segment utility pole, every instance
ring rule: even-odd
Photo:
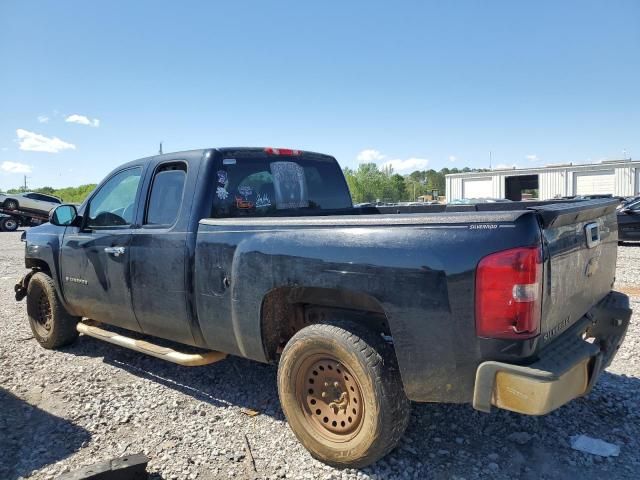
[[[162,141],[161,141],[159,145],[159,154],[161,155],[163,154]]]
[[[489,168],[491,171],[492,167],[492,151],[488,152],[490,153],[489,158]]]
[[[28,176],[24,175],[24,191],[27,191],[27,177]]]

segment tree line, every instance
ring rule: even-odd
[[[373,202],[379,201],[386,202],[416,201],[420,196],[431,195],[436,191],[439,196],[445,195],[445,174],[462,173],[476,171],[487,171],[487,169],[455,168],[443,168],[438,171],[431,169],[413,172],[404,176],[394,172],[391,167],[380,168],[374,163],[364,163],[359,165],[357,169],[347,167],[343,169],[354,203]]]

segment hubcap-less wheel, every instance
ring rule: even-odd
[[[360,387],[356,379],[346,367],[336,359],[326,356],[315,355],[305,359],[298,368],[295,385],[296,395],[304,414],[305,420],[321,435],[335,442],[348,441],[357,434],[361,426],[364,413],[364,404]]]
[[[307,325],[290,338],[281,355],[278,370],[278,390],[283,411],[295,435],[316,459],[338,467],[362,468],[376,461],[395,447],[408,423],[410,404],[404,393],[401,379],[392,347],[384,341],[377,331],[368,326],[346,320]]]
[[[14,201],[10,201],[6,203],[6,208],[9,210],[13,210],[17,209],[18,206],[16,202]]]
[[[27,288],[26,304],[29,322],[33,335],[41,346],[48,349],[56,349],[71,343],[78,337],[77,325],[79,318],[69,314],[59,301],[55,283],[51,277],[43,272],[36,272],[31,276]]]
[[[17,229],[18,228],[18,224],[17,223],[14,219],[10,218],[4,221],[4,228],[8,231],[13,231]]]
[[[42,291],[42,292],[38,299],[38,313],[35,325],[41,335],[45,336],[49,334],[51,330],[52,312],[51,306],[48,298],[46,292]]]

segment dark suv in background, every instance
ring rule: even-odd
[[[630,202],[622,205],[622,207],[617,210],[618,232],[618,238],[619,242],[628,241],[640,241],[640,196]]]

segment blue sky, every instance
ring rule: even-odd
[[[493,164],[527,166],[561,162],[592,162],[629,156],[640,159],[640,1],[433,2],[174,2],[58,1],[40,2],[2,0],[0,7],[0,189],[19,185],[26,171],[30,188],[48,185],[56,187],[96,182],[119,163],[155,153],[161,139],[167,151],[216,146],[281,146],[319,151],[335,155],[343,166],[357,166],[359,161],[391,162],[402,174],[418,168],[488,167],[489,152],[493,151]]]

